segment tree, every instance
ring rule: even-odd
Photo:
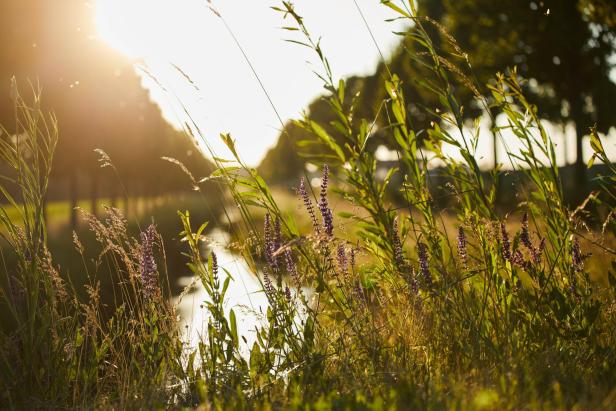
[[[616,9],[615,2],[588,0],[503,0],[499,1],[481,0],[446,0],[444,12],[440,21],[459,42],[463,50],[467,51],[480,82],[487,82],[492,74],[515,64],[522,77],[535,80],[528,83],[527,94],[538,103],[541,115],[548,120],[559,123],[573,122],[576,130],[576,172],[578,187],[585,185],[585,170],[582,145],[583,139],[588,133],[589,127],[595,124],[601,132],[608,132],[616,123],[613,108],[616,101],[616,86],[609,76],[614,66],[609,60],[616,51],[616,33],[614,24]]]
[[[460,54],[448,37],[453,36],[463,52],[468,54],[474,76],[480,87],[490,82],[496,72],[515,66],[523,77],[530,79],[525,90],[530,100],[538,105],[543,118],[559,124],[574,123],[576,130],[576,171],[578,186],[585,184],[585,169],[582,150],[582,140],[589,127],[596,123],[600,132],[607,132],[616,122],[612,108],[616,102],[616,85],[610,80],[610,71],[614,69],[609,59],[616,51],[616,5],[608,0],[501,0],[418,0],[419,12],[430,31],[435,43],[445,56]],[[437,96],[422,85],[429,76],[428,70],[413,60],[414,42],[406,35],[387,62],[381,62],[373,75],[358,80],[362,85],[357,117],[375,118],[385,94],[383,83],[392,71],[402,79],[411,119],[416,130],[426,129],[430,121],[439,119],[429,113],[440,106]],[[465,108],[464,113],[467,118],[473,118],[481,114],[481,110],[466,80],[460,77],[453,80],[457,99]],[[298,132],[294,131],[281,138],[300,140]],[[489,107],[493,118],[498,114],[494,107]],[[286,143],[278,148],[288,150],[291,145]],[[272,152],[262,164],[275,157]]]
[[[92,10],[85,1],[61,0],[41,2],[37,0],[8,0],[3,3],[0,15],[0,36],[3,40],[0,50],[0,101],[8,101],[10,80],[15,75],[22,87],[26,87],[28,80],[41,85],[44,105],[56,113],[59,122],[60,138],[55,159],[51,194],[61,197],[68,197],[75,206],[79,196],[78,189],[85,181],[89,185],[92,209],[96,208],[99,197],[103,194],[114,196],[121,192],[116,176],[101,169],[94,148],[101,148],[110,155],[131,195],[190,189],[185,177],[178,168],[161,160],[162,156],[175,157],[198,168],[200,173],[211,168],[191,139],[164,121],[159,108],[150,99],[148,92],[144,89],[129,60],[99,41],[93,21]],[[11,104],[0,104],[0,123],[10,126],[12,122]],[[68,193],[62,194],[60,182],[68,182]]]

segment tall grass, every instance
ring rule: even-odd
[[[366,144],[373,135],[374,118],[357,118],[343,80],[336,81],[324,52],[291,2],[275,8],[287,22],[291,40],[312,51],[323,67],[319,74],[328,92],[324,97],[335,116],[336,137],[308,117],[296,121],[323,147],[321,184],[315,194],[306,178],[297,182],[297,200],[312,227],[308,232],[300,231],[294,213],[280,208],[266,182],[241,160],[231,135],[220,135],[235,157],[230,160],[215,159],[219,167],[210,178],[229,192],[242,221],[233,227],[238,252],[260,281],[268,306],[247,354],[234,310],[225,304],[232,276],[205,247],[207,222],[195,229],[188,212],[180,212],[188,265],[209,296],[203,307],[209,312],[207,332],[195,348],[183,342],[173,306],[168,302],[163,242],[152,224],[137,239],[127,235],[125,218],[110,208],[106,220],[85,216],[101,247],[95,272],[87,272],[89,296],[84,302],[62,279],[47,252],[41,207],[57,133],[53,118],[41,112],[36,95],[32,107],[17,95],[18,139],[3,134],[1,156],[13,169],[8,177],[19,186],[23,199],[7,198],[21,212],[22,222],[3,217],[3,236],[19,259],[17,267],[5,267],[4,305],[12,315],[2,331],[1,399],[10,408],[95,408],[209,407],[219,409],[278,408],[301,409],[564,409],[609,409],[616,400],[616,284],[614,270],[614,170],[596,133],[592,138],[595,157],[607,163],[612,174],[601,178],[604,186],[574,211],[565,204],[553,144],[539,118],[539,109],[526,101],[515,69],[498,75],[486,91],[508,120],[502,130],[518,139],[524,149],[507,153],[512,165],[520,168],[526,179],[517,184],[519,203],[512,215],[501,215],[495,205],[498,171],[486,177],[475,160],[480,124],[465,125],[452,80],[471,88],[479,105],[490,109],[463,53],[445,55],[433,45],[428,27],[445,30],[406,3],[381,2],[414,26],[410,36],[419,49],[407,57],[431,70],[433,76],[421,82],[442,101],[430,130],[414,130],[399,79],[393,72],[385,83],[387,98],[376,115],[384,117],[400,165],[379,179],[377,160]],[[447,211],[439,209],[431,193],[431,166],[437,161],[447,166],[449,195],[455,199]],[[98,297],[97,271],[114,275],[114,305],[103,308]],[[357,212],[336,214],[330,202],[332,186]],[[611,272],[590,272],[595,260],[611,262]],[[404,202],[402,207],[388,199],[390,190],[399,190]],[[457,147],[461,161],[446,154],[445,145]],[[394,188],[394,175],[403,183]]]

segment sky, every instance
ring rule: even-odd
[[[111,46],[132,59],[144,85],[161,108],[166,119],[179,128],[190,118],[196,123],[206,144],[202,145],[207,154],[208,148],[218,157],[231,158],[231,154],[219,138],[219,133],[231,133],[241,157],[247,165],[256,166],[268,150],[275,145],[283,123],[298,118],[311,101],[324,92],[322,82],[313,72],[321,69],[313,51],[284,40],[291,38],[299,39],[296,33],[281,29],[293,23],[270,7],[281,5],[279,0],[188,0],[96,0],[96,21],[100,37]],[[373,73],[380,58],[379,48],[387,58],[400,39],[394,32],[404,31],[406,23],[401,20],[385,21],[397,16],[377,0],[356,0],[376,40],[377,49],[356,7],[354,0],[294,0],[294,4],[314,38],[319,38],[336,78]],[[575,130],[571,124],[565,129],[545,124],[555,142],[559,166],[574,161]],[[492,166],[492,138],[484,123],[476,154],[479,165],[488,168]],[[244,56],[221,20],[210,7],[222,16],[238,40],[262,83],[261,87]],[[604,143],[609,158],[616,158],[616,129]],[[592,155],[588,139],[584,140],[585,161]],[[510,149],[516,150],[515,139],[506,137]],[[450,156],[459,157],[453,148],[449,146]],[[501,142],[498,151],[505,152]],[[508,168],[507,160],[499,159]],[[262,88],[267,91],[271,104]]]
[[[101,38],[134,61],[153,99],[160,105],[167,120],[179,127],[187,118],[186,109],[217,156],[228,158],[230,154],[218,137],[221,132],[229,132],[236,141],[239,152],[245,162],[256,166],[269,148],[275,145],[281,127],[281,123],[246,61],[221,20],[209,9],[210,5],[221,14],[241,44],[271,99],[283,122],[300,117],[302,112],[313,99],[324,92],[322,83],[312,71],[319,68],[313,51],[284,40],[298,35],[280,28],[292,23],[270,7],[281,5],[277,0],[220,0],[209,3],[205,0],[96,0],[96,22]],[[320,38],[336,78],[374,73],[379,59],[379,52],[366,28],[353,0],[295,0],[294,5],[315,38]],[[357,0],[381,50],[387,56],[396,45],[398,37],[392,32],[403,30],[405,23],[399,20],[390,23],[384,20],[394,17],[393,12],[375,0]],[[147,73],[140,71],[139,67],[147,67]]]

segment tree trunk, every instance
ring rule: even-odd
[[[71,228],[74,232],[77,228],[77,218],[78,196],[78,190],[77,171],[74,169],[70,171],[69,180],[69,189],[70,223]]]

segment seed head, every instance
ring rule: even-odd
[[[329,168],[326,163],[323,168],[323,172],[321,182],[321,186],[320,199],[318,205],[322,218],[322,225],[325,232],[329,238],[333,237],[333,215],[328,203],[327,194],[329,176]]]
[[[468,264],[467,263],[468,258],[467,247],[467,240],[464,229],[461,225],[458,229],[457,242],[458,255],[462,262],[464,267],[466,268]]]
[[[429,269],[428,254],[428,249],[426,244],[420,241],[417,246],[418,250],[418,257],[420,265],[420,270],[425,282],[428,287],[432,287],[432,277]]]
[[[314,229],[317,234],[321,231],[317,220],[313,204],[311,199],[307,192],[305,185],[305,181],[304,177],[301,177],[298,192],[311,219],[312,224]]]
[[[143,291],[146,297],[152,298],[159,292],[157,274],[157,265],[153,253],[153,245],[156,238],[156,231],[155,227],[152,223],[146,230],[140,234],[141,240],[140,271],[140,279],[143,286]]]
[[[264,253],[266,261],[269,267],[274,271],[278,271],[278,259],[273,255],[278,248],[275,242],[280,242],[280,233],[279,235],[280,226],[278,222],[278,233],[276,233],[276,228],[272,226],[271,217],[268,212],[265,217],[264,226]]]
[[[504,221],[500,223],[501,245],[501,250],[503,258],[508,261],[512,262],[512,258],[511,245]]]

